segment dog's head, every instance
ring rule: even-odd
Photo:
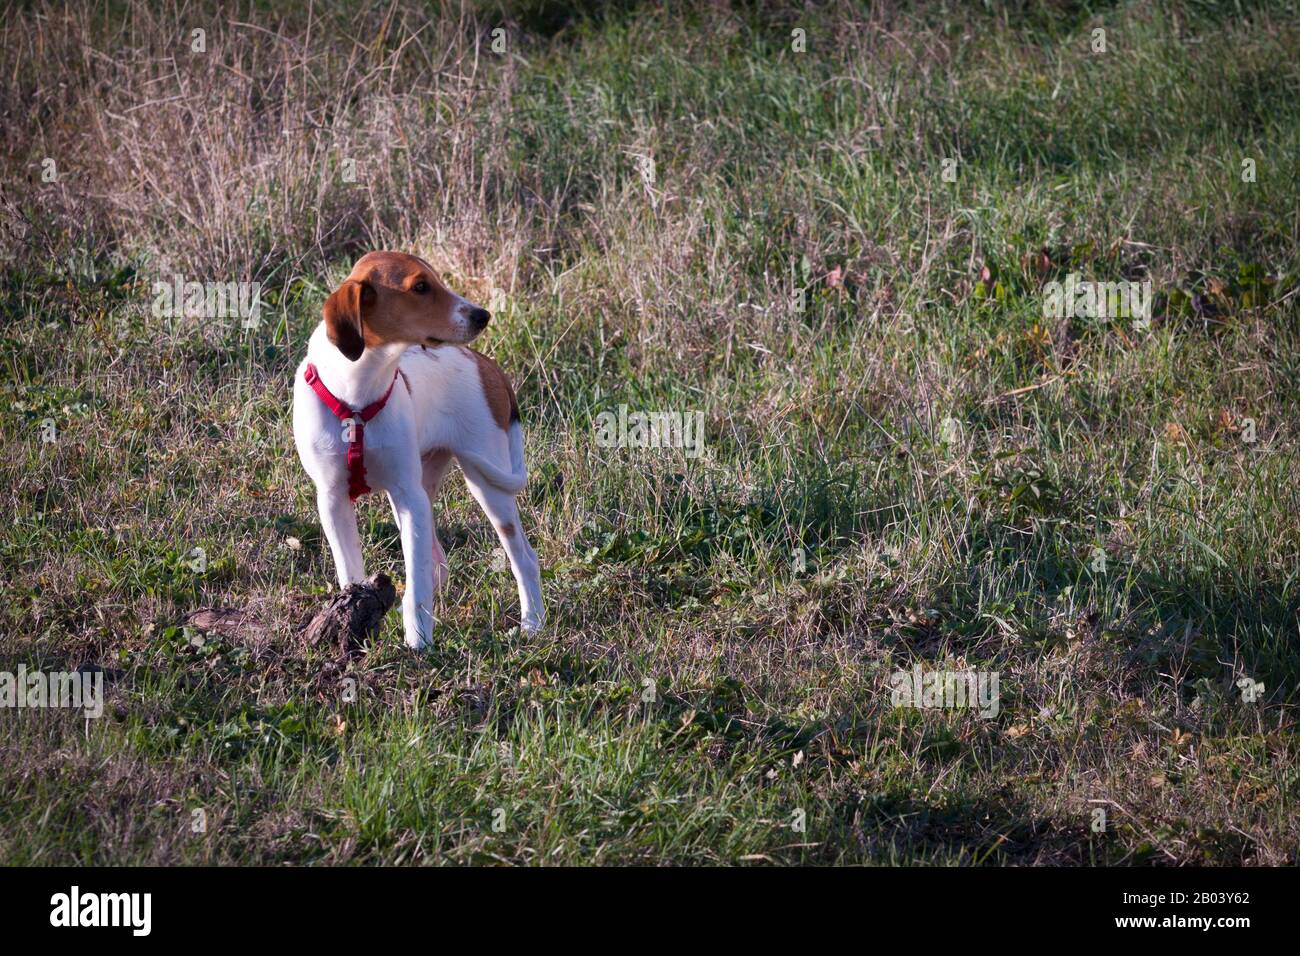
[[[369,253],[356,262],[350,275],[325,301],[323,312],[328,339],[350,360],[357,361],[365,348],[391,343],[432,345],[468,343],[481,333],[491,319],[488,311],[450,291],[439,279],[432,267],[421,258],[403,253],[383,251]]]

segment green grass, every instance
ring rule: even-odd
[[[1300,18],[1290,4],[1049,2],[871,9],[849,4],[596,5],[577,13],[539,2],[475,7],[325,3],[308,19],[257,3],[213,14],[152,12],[143,4],[53,5],[2,30],[0,430],[4,435],[0,668],[103,666],[110,682],[106,717],[0,710],[0,863],[457,863],[1294,864],[1300,839],[1300,666],[1299,295]],[[305,644],[299,630],[332,589],[333,568],[290,436],[290,380],[327,293],[368,248],[417,250],[496,316],[480,344],[517,382],[532,477],[521,507],[543,567],[548,629],[521,637],[513,581],[491,567],[496,538],[456,478],[434,515],[453,567],[432,652],[406,651],[396,612],[357,660]],[[261,281],[266,303],[260,328],[153,317],[151,284],[177,273],[205,281]],[[1043,284],[1072,272],[1097,281],[1150,280],[1157,298],[1152,326],[1043,318]],[[704,456],[597,446],[594,416],[617,407],[704,412]],[[913,668],[997,671],[1001,713],[893,707],[889,675]],[[368,570],[401,571],[400,543],[386,502],[360,504]],[[198,639],[186,616],[209,606],[241,608],[247,627]],[[1265,686],[1253,704],[1237,688],[1247,677]],[[206,54],[180,41],[205,27]]]

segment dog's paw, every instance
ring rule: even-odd
[[[530,616],[525,618],[521,621],[520,628],[523,634],[531,636],[539,633],[543,630],[544,624],[544,619],[540,616]]]
[[[404,629],[404,642],[408,648],[418,651],[426,650],[431,646],[432,624],[431,619],[420,620],[407,622]]]
[[[434,619],[427,606],[416,603],[408,590],[403,603],[404,641],[407,647],[413,650],[425,650],[431,645],[434,626]]]

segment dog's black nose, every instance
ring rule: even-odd
[[[476,331],[480,331],[486,327],[490,319],[490,314],[487,310],[480,308],[474,308],[469,312],[468,317],[470,324]]]

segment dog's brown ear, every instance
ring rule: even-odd
[[[365,347],[362,319],[364,312],[375,303],[376,297],[374,289],[366,281],[348,279],[328,297],[322,310],[328,338],[347,358],[354,362],[359,359]]]

